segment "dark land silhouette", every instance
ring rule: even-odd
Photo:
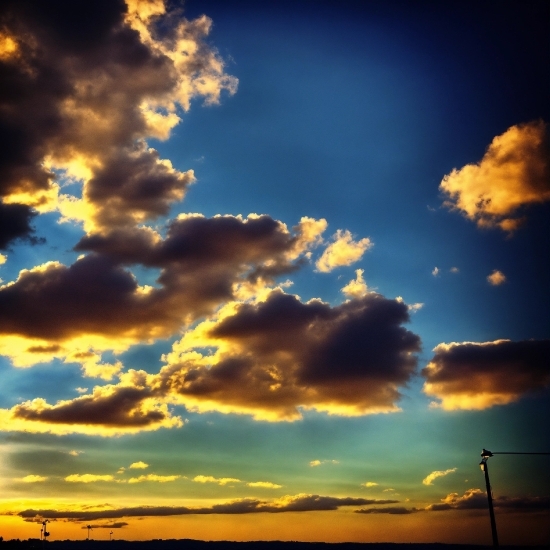
[[[334,543],[282,541],[253,541],[243,542],[221,541],[203,541],[187,539],[155,539],[146,541],[104,540],[82,540],[42,541],[38,539],[0,541],[0,550],[21,550],[34,549],[39,550],[43,548],[49,550],[489,550],[493,545],[446,544],[440,543]],[[547,546],[500,545],[502,550],[547,550]]]

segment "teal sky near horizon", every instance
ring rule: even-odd
[[[0,77],[11,86],[2,98],[1,127],[7,135],[0,164],[0,215],[0,299],[0,536],[35,537],[45,517],[54,538],[79,538],[86,522],[116,531],[116,538],[155,537],[154,517],[144,507],[189,507],[169,529],[173,538],[272,539],[490,543],[483,476],[478,467],[480,450],[550,452],[547,421],[550,412],[549,109],[548,6],[543,2],[510,2],[497,8],[470,2],[242,1],[187,0],[179,13],[146,17],[146,8],[163,3],[129,1],[88,4],[85,18],[55,2],[48,16],[35,2],[8,3],[0,29]],[[547,543],[550,484],[547,456],[499,456],[489,460],[502,544]],[[197,67],[194,73],[172,49],[179,24],[187,25],[186,44]],[[30,131],[29,104],[43,101],[56,124],[38,119],[39,132]],[[215,511],[195,511],[229,503],[233,507],[275,506],[280,514]],[[35,86],[33,73],[46,81],[55,73],[62,84],[23,95],[10,90]],[[32,229],[20,231],[13,204],[29,209]],[[56,192],[39,203],[41,174],[50,169],[47,190]],[[180,117],[169,130],[146,112]],[[142,514],[85,515],[140,506]],[[170,161],[170,167],[147,155],[143,142]],[[211,30],[200,33],[202,14],[213,20]],[[304,219],[327,221],[324,231],[305,224]],[[83,39],[68,30],[77,20]],[[181,181],[193,169],[195,181]]]

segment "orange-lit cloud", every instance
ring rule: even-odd
[[[530,340],[514,342],[507,340],[498,340],[493,342],[477,343],[472,342],[440,344],[434,349],[435,355],[422,373],[426,380],[423,391],[439,400],[435,405],[447,410],[464,409],[483,409],[516,401],[526,394],[544,388],[550,384],[550,373],[548,369],[550,362],[550,340]]]
[[[396,411],[400,386],[406,383],[414,371],[416,362],[415,354],[421,344],[418,337],[401,326],[410,319],[406,304],[372,293],[332,308],[318,299],[304,303],[294,296],[278,290],[271,292],[262,302],[236,304],[231,312],[218,320],[201,323],[174,346],[174,351],[166,356],[167,364],[153,381],[164,395],[178,396],[182,404],[197,411],[213,410],[252,414],[255,418],[270,420],[292,420],[301,417],[300,407],[327,411],[332,414],[355,415]],[[217,351],[202,355],[201,348]]]
[[[502,272],[498,270],[494,270],[488,277],[487,275],[487,281],[493,286],[498,286],[504,283],[507,279],[506,277]]]
[[[145,372],[130,371],[123,375],[118,385],[97,386],[91,394],[78,397],[72,400],[61,401],[52,406],[40,398],[16,405],[9,410],[1,409],[0,413],[3,429],[13,431],[26,431],[30,432],[64,434],[77,432],[86,434],[107,436],[125,433],[133,433],[146,430],[154,430],[164,427],[168,428],[182,426],[183,422],[180,417],[173,416],[166,405],[159,400],[147,385],[147,376]]]
[[[365,252],[374,245],[369,238],[364,238],[358,241],[354,241],[351,233],[347,230],[338,230],[333,236],[333,241],[326,248],[321,256],[316,263],[317,269],[322,272],[329,272],[338,267],[350,265],[360,260]]]
[[[456,468],[451,468],[453,469],[449,469],[442,471],[434,471],[432,472],[421,481],[425,485],[432,485],[434,480],[440,477],[443,477],[451,473],[453,473],[458,469]]]
[[[198,215],[188,215],[171,222],[164,240],[154,230],[143,228],[114,230],[105,235],[93,234],[82,239],[77,248],[94,252],[67,267],[57,262],[49,262],[31,269],[21,271],[17,280],[0,287],[0,353],[8,356],[16,366],[28,366],[57,358],[81,364],[85,375],[110,379],[122,369],[121,362],[107,363],[101,361],[101,352],[105,350],[123,351],[133,344],[145,340],[169,337],[200,316],[211,313],[221,304],[236,297],[239,286],[271,281],[273,277],[296,270],[309,247],[316,245],[318,234],[310,228],[317,221],[304,217],[292,232],[282,223],[267,216],[250,215],[246,220],[239,216],[220,216],[208,218]],[[139,264],[161,270],[158,287],[140,286],[131,272],[126,268],[126,264]],[[56,323],[51,323],[51,313],[56,310]]]
[[[178,109],[188,110],[192,98],[203,97],[208,105],[218,103],[223,91],[233,95],[237,87],[237,79],[225,73],[223,60],[207,42],[212,22],[204,15],[191,22],[167,12],[162,1],[156,1],[154,10],[143,7],[150,4],[128,0],[128,7],[119,1],[96,3],[87,8],[85,17],[75,4],[11,4],[9,16],[4,18],[0,44],[0,63],[10,75],[10,94],[5,97],[0,119],[0,127],[9,140],[10,149],[0,162],[0,211],[11,219],[10,225],[0,224],[0,248],[15,239],[32,236],[30,220],[37,211],[59,210],[64,218],[81,221],[87,230],[138,223],[167,213],[171,203],[181,200],[194,178],[192,171],[180,172],[146,144],[148,138],[167,139],[180,120]],[[65,180],[80,184],[82,192],[70,194],[59,184]],[[165,31],[161,36],[152,29],[162,23]]]
[[[459,211],[469,219],[476,222],[479,227],[499,227],[506,232],[513,232],[522,222],[520,211],[523,206],[550,201],[550,150],[546,123],[538,121],[513,126],[501,135],[494,138],[481,161],[477,164],[470,164],[459,170],[455,169],[441,181],[440,189],[447,197],[445,205],[449,208]]]

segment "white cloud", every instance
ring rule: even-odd
[[[434,471],[430,473],[427,477],[423,479],[422,483],[425,485],[432,485],[434,480],[440,477],[442,477],[454,472],[458,469],[455,466],[455,468],[444,470],[446,471]]]

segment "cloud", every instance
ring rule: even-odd
[[[442,477],[454,472],[458,469],[456,468],[451,468],[453,469],[448,469],[444,471],[434,471],[430,473],[427,477],[422,480],[423,485],[432,485],[434,480],[440,477]]]
[[[500,271],[499,270],[495,270],[488,276],[487,277],[487,281],[493,286],[498,286],[502,284],[507,280],[505,275]]]
[[[432,511],[463,510],[481,510],[486,511],[488,506],[486,493],[480,490],[481,489],[468,489],[462,497],[457,493],[450,493],[440,501],[442,502],[429,505],[425,510]],[[550,509],[550,497],[539,497],[535,496],[519,497],[512,497],[502,496],[493,498],[493,505],[503,511],[512,512],[534,512]]]
[[[131,370],[119,375],[119,383],[95,387],[92,393],[51,405],[40,398],[18,404],[8,410],[0,410],[0,418],[8,429],[63,434],[76,432],[103,435],[135,432],[183,425],[181,418],[172,414],[168,404],[179,404],[198,412],[216,410],[225,413],[244,413],[270,421],[293,420],[301,417],[300,408],[317,409],[340,415],[358,415],[398,411],[399,388],[407,383],[417,367],[415,354],[420,348],[420,338],[400,325],[409,320],[407,304],[372,293],[333,307],[317,299],[303,304],[297,297],[277,289],[269,292],[258,302],[230,302],[219,311],[216,317],[198,324],[183,337],[164,358],[167,364],[156,374]]]
[[[131,371],[121,376],[119,385],[97,386],[92,394],[65,401],[60,401],[55,405],[50,405],[42,399],[36,399],[18,404],[9,410],[0,410],[0,419],[5,429],[58,434],[79,433],[100,435],[104,436],[123,433],[133,433],[145,430],[155,430],[161,427],[178,427],[184,425],[180,417],[173,417],[165,404],[161,403],[146,384],[147,373]]]
[[[74,456],[78,456],[83,453],[83,451],[73,450],[72,450],[68,452],[69,455]]]
[[[434,267],[434,268],[431,273],[432,273],[433,276],[436,277],[438,276],[440,271],[438,267]]]
[[[317,269],[322,272],[329,272],[337,267],[348,266],[360,260],[365,252],[374,245],[369,238],[364,238],[358,241],[354,241],[351,233],[347,230],[338,230],[333,236],[333,242],[327,246],[323,253],[316,263]]]
[[[379,485],[378,483],[370,481],[368,481],[363,484],[362,485],[368,488],[373,487]]]
[[[205,483],[216,483],[222,486],[226,485],[230,483],[240,483],[241,480],[234,478],[216,478],[212,476],[197,475],[193,479],[194,482]]]
[[[107,482],[114,481],[114,477],[111,475],[105,475],[83,474],[72,474],[64,478],[65,481],[75,483],[86,483],[103,482]]]
[[[257,482],[248,482],[246,485],[250,487],[257,488],[277,489],[282,487],[282,485],[276,484],[271,482],[267,482],[259,481]]]
[[[457,267],[451,267],[449,271],[452,273],[456,274],[460,272],[459,268]]]
[[[16,281],[0,287],[0,353],[9,356],[16,366],[28,366],[58,358],[81,364],[86,375],[109,379],[123,367],[120,363],[102,364],[100,352],[107,349],[120,352],[137,342],[168,337],[181,331],[182,327],[203,315],[210,314],[225,301],[234,299],[241,287],[269,281],[274,277],[298,269],[305,251],[316,242],[318,234],[311,227],[319,227],[315,220],[304,217],[291,233],[283,223],[266,216],[218,216],[211,219],[196,215],[182,217],[169,225],[166,239],[149,228],[117,230],[104,235],[93,234],[82,239],[76,249],[95,252],[80,258],[70,267],[54,262],[21,271]],[[140,286],[124,264],[136,264],[161,270],[157,287]],[[56,310],[56,323],[51,323],[51,310]]]
[[[381,514],[404,515],[411,514],[422,510],[416,508],[396,507],[386,507],[382,508],[376,507],[372,507],[374,508],[361,509],[353,511],[356,513],[365,514]]]
[[[165,476],[153,474],[149,474],[147,475],[142,475],[138,477],[133,477],[128,480],[128,483],[140,483],[148,481],[163,483],[172,482],[182,477],[179,475],[171,475]]]
[[[17,481],[20,481],[26,483],[37,483],[47,481],[48,477],[37,475],[27,475],[22,478],[18,478]]]
[[[198,508],[161,506],[157,507],[147,506],[114,509],[110,508],[103,510],[54,510],[28,509],[16,513],[23,518],[34,518],[38,516],[45,519],[69,519],[81,521],[90,521],[102,519],[115,519],[127,517],[147,517],[181,515],[267,513],[301,512],[312,511],[333,511],[341,507],[352,506],[362,506],[376,504],[389,504],[399,502],[394,500],[381,500],[347,497],[336,497],[302,494],[292,496],[287,496],[271,501],[252,499],[240,499],[221,504],[215,504],[209,507]]]
[[[294,296],[275,289],[262,302],[236,304],[229,309],[230,313],[199,325],[174,346],[174,351],[165,357],[168,365],[162,368],[155,382],[165,395],[178,396],[184,406],[200,411],[213,410],[251,414],[260,419],[273,420],[292,420],[300,417],[300,407],[324,410],[333,414],[358,415],[399,410],[396,403],[400,396],[398,388],[407,382],[414,371],[416,363],[415,353],[420,348],[420,338],[400,326],[409,320],[408,310],[405,304],[374,294],[333,307],[317,299],[304,303]],[[203,355],[202,349],[208,349],[212,352]]]
[[[527,340],[515,342],[508,340],[498,340],[493,342],[477,343],[472,342],[440,344],[434,349],[435,354],[426,368],[421,371],[426,380],[423,390],[427,395],[435,396],[440,402],[439,406],[446,410],[465,409],[483,409],[516,401],[526,394],[545,388],[550,384],[550,373],[548,369],[550,362],[550,340]]]
[[[0,199],[0,250],[6,250],[14,241],[23,240],[31,244],[38,244],[44,241],[37,238],[33,235],[34,231],[30,222],[38,213],[28,206],[21,204],[4,204]]]
[[[347,296],[353,298],[361,298],[369,292],[367,285],[363,277],[364,269],[358,269],[355,271],[356,275],[356,279],[352,280],[345,286],[340,290]]]
[[[550,170],[549,155],[550,149],[546,125],[542,120],[513,126],[501,135],[494,138],[479,164],[469,164],[459,170],[455,169],[443,178],[439,188],[447,197],[444,205],[451,209],[458,211],[481,227],[498,227],[507,232],[513,232],[523,221],[519,214],[524,206],[550,201]]]
[[[142,221],[166,214],[171,203],[182,199],[187,187],[194,179],[192,171],[183,173],[174,169],[145,143],[148,138],[167,139],[180,120],[179,109],[188,110],[192,98],[203,97],[208,105],[218,103],[223,91],[233,94],[238,81],[225,73],[223,61],[207,41],[212,22],[205,16],[189,21],[166,12],[163,2],[156,2],[152,11],[141,2],[113,0],[90,3],[85,8],[59,3],[47,7],[41,2],[10,2],[2,22],[4,51],[0,66],[0,79],[8,84],[0,117],[0,132],[8,138],[0,156],[0,197],[21,209],[11,211],[20,221],[20,230],[14,234],[0,232],[0,243],[28,235],[31,231],[28,222],[33,207],[40,211],[58,210],[67,218],[79,219],[89,229]],[[61,172],[63,179],[81,184],[81,193],[67,194],[57,181]],[[164,33],[154,32],[161,24]]]
[[[130,464],[129,468],[132,469],[145,469],[149,467],[150,466],[142,461],[138,461],[131,464]]]

